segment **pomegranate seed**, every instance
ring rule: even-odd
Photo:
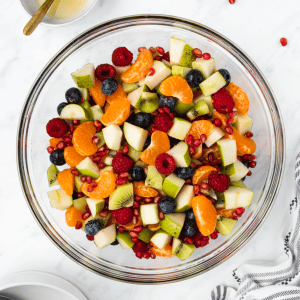
[[[107,217],[108,213],[108,211],[101,211],[100,213],[99,211],[99,216],[103,217],[103,218]]]
[[[78,221],[75,226],[76,231],[77,230],[81,229],[83,224],[81,223],[83,222]]]
[[[102,162],[98,164],[98,167],[101,169],[103,169],[105,166],[106,165]]]
[[[231,126],[226,126],[225,129],[226,133],[230,134],[229,135],[233,134],[233,130]]]
[[[165,54],[165,50],[161,47],[156,47],[156,51],[161,55],[164,55]]]
[[[201,134],[200,138],[202,141],[203,144],[207,139],[207,136],[205,134]]]
[[[238,219],[236,216],[232,216],[231,219],[236,220]]]
[[[95,120],[94,122],[94,126],[97,127],[101,127],[102,125],[102,124],[99,120]]]
[[[245,175],[247,176],[251,176],[252,174],[252,172],[250,171]]]
[[[96,136],[93,136],[92,139],[92,143],[97,145],[100,141],[100,138]]]
[[[133,229],[133,230],[138,233],[139,233],[143,230],[143,226],[141,225],[138,226]]]
[[[122,185],[126,183],[127,181],[127,179],[117,179],[116,182],[117,185]]]
[[[202,182],[201,185],[201,189],[203,189],[208,190],[209,188],[209,184],[207,183]]]
[[[86,182],[86,176],[81,176],[81,182]]]
[[[218,235],[217,231],[215,231],[210,235],[211,239],[215,239],[219,236]]]
[[[282,46],[286,46],[287,44],[287,39],[286,38],[282,38],[281,37],[280,42]]]
[[[123,226],[119,226],[118,229],[119,232],[122,233],[125,231],[125,230]]]
[[[83,193],[79,192],[77,194],[78,198],[81,198],[85,195]]]
[[[237,208],[235,212],[237,216],[241,216],[245,211],[245,208],[244,207],[241,207]]]
[[[194,241],[194,244],[196,248],[199,248],[201,244],[201,240],[198,239]]]
[[[157,50],[153,47],[150,47],[149,50],[153,53],[157,52],[155,51]]]
[[[201,58],[202,56],[202,51],[200,49],[196,48],[195,49],[194,47],[193,52],[197,58]]]
[[[122,172],[124,173],[120,173],[119,176],[121,178],[126,178],[130,175],[129,174],[128,172]]]
[[[168,107],[164,106],[163,108],[164,112],[166,112],[168,115],[170,113],[170,109]]]
[[[196,168],[196,164],[193,162],[191,162],[190,165],[190,167],[195,168]]]
[[[144,199],[144,201],[147,205],[148,204],[153,202],[153,199],[148,197]]]
[[[155,259],[156,257],[157,256],[153,253],[151,253],[151,259]]]
[[[80,121],[78,120],[73,120],[73,124],[75,125],[79,125],[80,123]]]
[[[85,220],[91,216],[91,213],[89,212],[85,212],[87,213],[82,214],[82,219]]]
[[[86,177],[86,182],[89,184],[93,183],[92,182],[92,178],[89,176]]]
[[[214,160],[214,154],[213,153],[209,153],[208,156],[208,160],[209,162],[213,162]]]
[[[63,141],[67,143],[70,143],[71,142],[71,138],[67,136],[63,136],[65,137],[62,137]]]
[[[186,185],[187,183],[187,185],[192,183],[191,179],[190,178],[186,180],[185,183]]]
[[[97,158],[96,156],[93,160],[93,162],[97,163],[101,163],[99,162],[103,159],[102,158],[98,156]]]
[[[165,219],[164,214],[163,212],[159,212],[159,218],[160,220],[164,220]]]
[[[195,195],[198,195],[200,192],[200,185],[196,184],[195,186],[194,184],[194,191]]]
[[[185,241],[190,244],[193,244],[193,239],[189,237],[189,239],[188,237]]]
[[[78,170],[76,169],[72,169],[71,171],[71,175],[72,174],[75,176],[79,176],[80,174]]]
[[[52,154],[54,151],[55,150],[54,147],[50,146],[46,148],[48,149],[47,150],[49,154]]]
[[[149,252],[145,252],[143,256],[145,259],[149,259],[151,257],[151,253]]]
[[[187,140],[187,144],[190,146],[192,146],[194,142],[194,136],[192,135],[188,135]]]
[[[139,208],[139,206],[140,206],[138,202],[134,202],[133,205],[134,208]]]
[[[249,165],[250,168],[255,168],[256,166],[256,162],[255,161],[251,161]]]
[[[136,238],[138,235],[138,233],[131,230],[127,233],[131,236],[129,237]]]
[[[65,147],[65,143],[62,141],[60,141],[56,146],[57,149],[64,149]]]
[[[159,113],[164,113],[165,112],[163,108],[164,107],[162,107],[158,109]]]
[[[155,59],[153,60],[162,61],[162,57],[161,56],[157,56],[153,58]]]
[[[211,57],[212,56],[208,53],[203,53],[203,59],[205,60],[209,60]]]
[[[134,198],[135,201],[141,201],[142,199],[142,197],[138,196],[135,195]]]
[[[155,69],[154,68],[150,68],[149,71],[148,76],[153,76],[155,73]]]
[[[138,238],[134,237],[130,239],[133,241],[131,242],[137,243],[138,242]]]
[[[106,151],[104,150],[106,149],[105,146],[100,147],[97,151],[98,152]]]
[[[197,147],[201,145],[202,141],[201,139],[196,139],[193,144],[194,147]]]
[[[134,214],[135,216],[139,216],[140,212],[139,213],[139,209],[134,209]]]
[[[138,52],[141,52],[147,48],[145,47],[139,47],[138,50]]]
[[[248,138],[252,138],[253,137],[253,133],[252,132],[248,132],[244,135]]]
[[[98,185],[98,183],[94,182],[92,184],[93,189],[94,187],[95,189]]]
[[[86,235],[87,239],[91,241],[95,240],[94,239],[94,236]]]
[[[156,204],[160,202],[161,198],[160,196],[156,196],[154,199],[154,203],[156,203]]]
[[[254,155],[252,155],[250,160],[252,161],[256,159],[257,157]]]
[[[141,252],[136,252],[136,257],[139,257],[137,258],[142,259],[143,255],[143,253]]]
[[[189,147],[189,152],[191,156],[195,155],[195,148],[192,146]]]
[[[100,151],[102,152],[98,152],[98,155],[101,157],[103,157],[107,155],[107,152],[105,151]]]
[[[252,155],[250,154],[247,154],[243,155],[242,159],[245,161],[249,161],[252,160]]]
[[[234,4],[235,2],[235,0],[229,0],[230,5],[231,4]]]
[[[169,117],[173,120],[175,116],[175,113],[173,112],[172,111],[169,115]]]
[[[92,192],[94,189],[90,184],[87,188],[88,193],[89,192]]]
[[[74,126],[70,125],[69,128],[71,133],[72,132],[74,131]]]
[[[231,117],[227,119],[227,125],[231,125],[233,123],[234,119],[234,117]]]
[[[222,123],[220,119],[216,118],[214,122],[215,126],[217,127],[221,127],[222,125]]]
[[[123,154],[127,154],[129,151],[129,146],[126,144],[123,149],[122,152]]]
[[[229,113],[228,114],[229,117],[233,117],[238,114],[234,111]]]
[[[134,225],[138,223],[138,217],[137,216],[133,216],[132,221],[132,222]]]

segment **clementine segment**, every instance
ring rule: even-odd
[[[203,236],[208,236],[215,231],[217,219],[217,212],[214,206],[211,201],[204,196],[197,196],[192,199],[192,205],[193,211],[195,215],[197,225],[200,232]]]
[[[138,220],[136,224],[133,224],[133,221],[132,221],[125,225],[120,225],[123,226],[125,230],[131,230],[138,226],[143,225],[142,221],[140,216],[138,216]]]
[[[66,169],[58,173],[57,177],[58,181],[59,184],[66,193],[67,195],[72,196],[74,188],[75,182],[75,176],[72,174],[70,169]]]
[[[89,121],[82,124],[77,127],[73,133],[73,137],[72,142],[73,142],[73,146],[79,155],[84,156],[89,156],[95,154],[97,151],[97,147],[98,146],[93,143],[92,144],[92,139],[96,132],[96,128],[93,123],[93,122]]]
[[[232,82],[230,82],[228,86],[225,89],[229,92],[233,99],[235,103],[235,107],[240,113],[245,114],[248,112],[250,103],[249,99],[247,95],[240,87],[236,85]]]
[[[125,93],[121,84],[118,84],[118,87],[116,91],[111,95],[106,96],[106,100],[110,105],[115,99],[122,98],[127,98],[127,93]]]
[[[183,77],[177,76],[171,76],[163,81],[160,86],[160,91],[163,95],[168,96],[172,96],[178,98],[181,102],[185,104],[189,104],[192,102],[193,98],[193,93],[191,88],[187,82]]]
[[[151,242],[152,246],[149,251],[157,256],[162,257],[173,257],[174,255],[172,253],[172,246],[168,244],[164,248],[160,249],[153,244]]]
[[[103,94],[101,90],[101,88],[102,82],[95,78],[95,83],[93,88],[90,88],[88,89],[95,103],[102,107],[104,106],[106,99],[106,95]]]
[[[128,83],[133,83],[141,80],[145,78],[153,64],[153,59],[151,51],[147,49],[143,49],[139,54],[137,59],[133,65],[126,71],[121,75],[121,78],[123,82]]]
[[[80,153],[79,155],[73,146],[69,146],[64,149],[64,158],[67,164],[71,167],[76,167],[81,161],[85,159],[85,156],[81,156]]]
[[[209,160],[208,157],[208,156],[211,152],[213,155],[214,160],[218,162],[219,163],[221,163],[221,157],[219,149],[217,145],[218,144],[215,144],[208,148],[204,148],[202,153],[201,160]]]
[[[155,224],[151,224],[147,225],[148,229],[152,231],[156,231],[160,229],[161,228],[159,223]]]
[[[72,206],[67,210],[66,210],[65,214],[65,218],[67,225],[71,227],[75,227],[78,221],[79,222],[83,222],[84,220],[82,218],[82,213],[73,206]]]
[[[105,126],[112,125],[121,125],[126,121],[130,114],[130,101],[126,98],[116,98],[110,105],[103,116],[102,116],[100,120]]]
[[[158,192],[154,189],[148,186],[147,187],[143,181],[138,182],[136,181],[133,182],[133,187],[134,195],[136,195],[142,197],[156,197],[158,194]]]
[[[145,163],[151,165],[155,165],[155,161],[158,155],[166,152],[170,150],[170,142],[167,133],[160,131],[155,131],[151,136],[151,143],[142,153],[140,157],[141,160]]]
[[[209,174],[213,171],[217,171],[216,168],[215,168],[211,166],[203,166],[197,169],[192,177],[192,179],[193,185],[198,184],[199,184],[205,180],[207,180],[209,176]]]

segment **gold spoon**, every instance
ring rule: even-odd
[[[25,26],[23,30],[24,35],[29,35],[34,31],[45,15],[55,0],[46,0],[43,4],[38,10],[32,17],[29,21]]]

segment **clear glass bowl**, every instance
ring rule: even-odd
[[[267,82],[257,67],[246,54],[230,41],[216,32],[200,24],[179,18],[155,15],[144,15],[121,18],[98,25],[78,36],[57,53],[41,72],[28,95],[21,117],[18,138],[18,162],[20,178],[26,199],[33,214],[40,226],[49,238],[69,257],[84,267],[103,276],[127,282],[148,284],[173,282],[201,274],[218,265],[236,253],[253,235],[266,218],[273,204],[280,185],[284,163],[284,135],[282,122],[275,98]],[[70,73],[92,61],[95,65],[110,62],[112,50],[120,46],[127,46],[136,56],[138,47],[162,46],[167,50],[170,35],[181,38],[191,45],[210,53],[216,60],[216,68],[224,67],[230,71],[233,81],[245,90],[251,102],[249,114],[254,120],[253,132],[257,147],[257,166],[253,171],[253,175],[246,180],[247,186],[254,191],[255,195],[251,205],[239,220],[231,235],[213,240],[206,247],[197,249],[189,259],[181,261],[177,258],[158,258],[154,260],[138,260],[131,249],[126,250],[112,245],[99,251],[93,243],[88,241],[83,232],[67,226],[64,219],[64,212],[51,208],[46,194],[49,189],[47,181],[46,171],[50,163],[47,151],[48,139],[45,129],[48,120],[57,116],[56,108],[59,103],[64,101],[65,90],[74,85]]]

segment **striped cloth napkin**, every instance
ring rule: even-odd
[[[262,262],[255,264],[245,264],[233,271],[233,275],[239,286],[237,290],[230,287],[222,286],[215,287],[211,293],[211,300],[283,300],[287,299],[300,300],[300,209],[300,153],[296,156],[295,177],[295,182],[292,192],[292,197],[290,205],[290,209],[287,213],[286,220],[289,220],[284,231],[285,240],[284,241],[284,253],[273,263]]]

